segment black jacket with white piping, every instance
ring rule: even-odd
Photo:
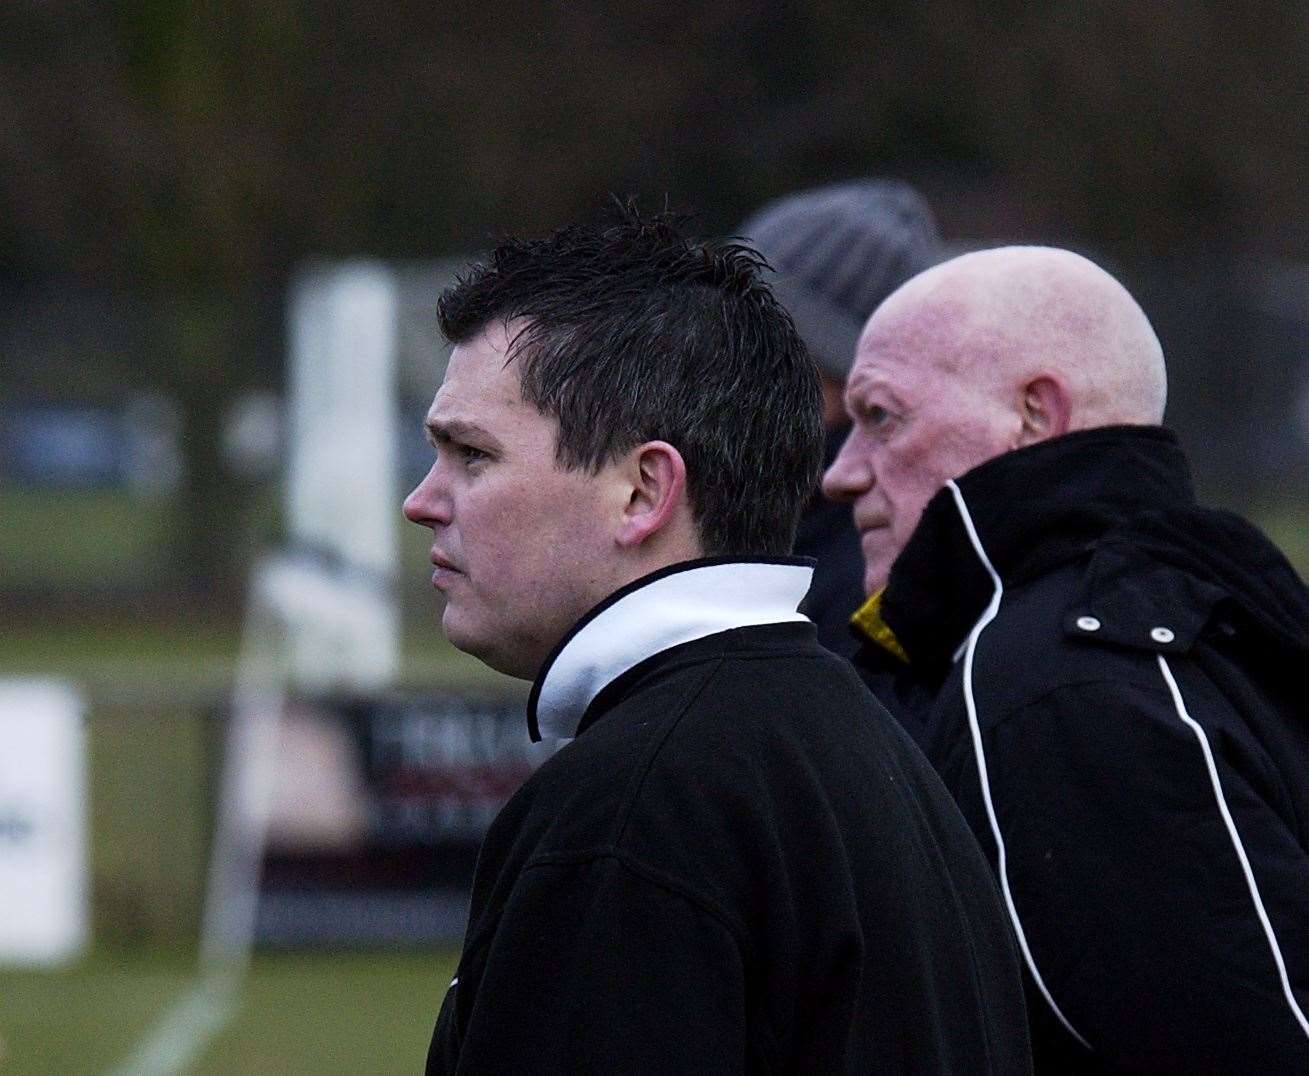
[[[1309,1073],[1309,592],[1275,548],[1250,524],[1196,505],[1184,456],[1170,432],[1154,427],[1112,427],[1081,432],[1000,456],[946,486],[930,504],[883,592],[856,615],[870,639],[857,659],[865,678],[925,748],[992,860],[1024,953],[1037,1069],[1044,1072]]]

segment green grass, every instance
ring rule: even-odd
[[[200,1074],[259,1073],[300,1074],[413,1073],[421,1070],[437,1013],[458,959],[453,951],[364,954],[268,954],[256,960],[236,1019],[204,1055],[195,1071]]]
[[[231,682],[240,638],[236,627],[221,624],[97,619],[93,612],[82,618],[58,617],[8,624],[0,639],[0,676],[51,676],[75,681],[94,699],[127,692],[135,698],[150,696],[174,702],[214,696],[224,691]]]
[[[172,506],[165,498],[133,498],[115,490],[28,490],[0,486],[0,561],[6,578],[27,584],[72,586],[90,584],[143,582],[158,578]]]
[[[0,969],[0,1075],[101,1073],[127,1058],[194,982],[196,944],[215,791],[218,731],[209,715],[227,700],[239,647],[239,625],[189,618],[115,619],[91,606],[80,616],[52,613],[7,623],[0,635],[0,676],[55,676],[79,685],[87,702],[93,955],[60,972]],[[197,1073],[410,1073],[421,1070],[432,1025],[456,958],[452,951],[341,952],[257,952],[236,1013],[191,1069]],[[430,601],[404,636],[401,681],[415,689],[523,690],[523,685],[498,676],[445,644]]]
[[[191,968],[180,957],[166,954],[130,955],[100,955],[72,968],[53,972],[29,971],[0,971],[0,1072],[21,1074],[97,1073],[128,1052],[190,980]]]
[[[368,953],[270,953],[257,956],[244,983],[235,1016],[208,1045],[191,1070],[199,1076],[243,1074],[373,1074],[420,1072],[434,1020],[458,955],[450,950]],[[56,972],[0,972],[0,1072],[38,1076],[100,1073],[125,1059],[193,982],[193,964],[182,952],[99,952],[74,968]]]
[[[217,761],[213,753],[215,728],[202,712],[175,708],[153,709],[102,707],[93,710],[88,723],[91,833],[92,936],[119,945],[156,945],[189,943],[197,936],[205,872]]]
[[[101,1073],[129,1056],[158,1021],[191,987],[216,777],[216,729],[208,714],[226,698],[237,650],[237,631],[211,625],[88,622],[20,624],[0,637],[0,675],[62,675],[82,685],[88,701],[93,956],[71,969],[53,972],[0,970],[0,1073]],[[377,953],[257,953],[236,1014],[192,1069],[198,1073],[381,1073],[418,1071],[455,955],[449,951]],[[414,632],[405,646],[405,678],[413,684],[487,684],[489,677],[430,632]]]
[[[82,619],[63,617],[7,624],[0,636],[0,676],[57,676],[82,684],[93,698],[127,694],[134,699],[151,696],[172,700],[217,699],[231,687],[240,644],[240,626],[179,620],[173,622],[102,620],[92,616]],[[445,641],[434,614],[429,621],[409,625],[402,639],[400,684],[416,687],[478,688],[523,692],[523,684],[489,670],[477,660],[455,650]]]

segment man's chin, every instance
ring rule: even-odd
[[[872,595],[885,587],[889,576],[889,565],[879,562],[867,565],[864,576],[864,586],[865,594]]]
[[[524,660],[521,652],[505,645],[505,639],[495,637],[491,632],[474,630],[461,623],[457,614],[448,605],[442,619],[442,631],[452,646],[480,661],[492,670],[508,676],[526,680],[533,680],[537,671],[535,666]]]

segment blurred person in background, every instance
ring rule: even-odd
[[[1309,593],[1280,553],[1253,527],[1233,515],[1199,507],[1177,438],[1161,426],[1167,385],[1162,349],[1144,313],[1119,282],[1069,251],[1019,246],[975,253],[941,264],[907,283],[874,313],[861,336],[846,395],[853,431],[823,480],[826,492],[854,506],[871,597],[856,617],[869,639],[857,660],[869,681],[914,731],[994,862],[1026,960],[1033,1044],[1038,1072],[1309,1073],[1309,708],[1302,675],[1309,658]]]
[[[818,368],[823,395],[824,466],[830,466],[850,427],[843,403],[844,387],[861,329],[877,305],[902,283],[941,259],[940,242],[934,218],[924,199],[908,185],[894,180],[857,180],[807,190],[768,203],[738,229],[739,234],[761,252],[775,271],[766,278],[790,314]],[[816,491],[800,517],[794,553],[816,559],[813,585],[802,609],[816,624],[820,643],[842,656],[852,657],[859,645],[848,618],[863,600],[863,560],[848,504],[831,501]]]
[[[445,598],[442,626],[452,643],[502,672],[533,681],[526,720],[533,736],[569,740],[515,795],[491,827],[478,859],[463,955],[441,1008],[427,1061],[429,1073],[1030,1072],[1020,966],[987,863],[930,766],[868,693],[849,664],[819,646],[812,623],[796,611],[813,573],[790,553],[796,521],[817,480],[821,451],[820,394],[812,363],[749,248],[690,241],[668,217],[644,218],[629,210],[532,242],[507,241],[440,298],[439,318],[454,351],[426,421],[436,460],[403,507],[408,519],[433,530],[434,584]]]

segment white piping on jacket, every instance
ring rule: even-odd
[[[973,669],[976,644],[981,633],[997,615],[1003,595],[1003,584],[983,547],[962,494],[955,481],[949,480],[944,484],[950,490],[973,548],[992,581],[993,595],[986,609],[970,631],[964,651],[963,691],[983,800],[990,827],[997,847],[998,873],[1004,899],[1024,960],[1038,989],[1064,1028],[1088,1051],[1093,1048],[1064,1015],[1044,983],[1030,949],[1014,903],[1007,874],[1007,853],[992,801],[988,774],[973,688]]]
[[[1293,994],[1282,953],[1263,903],[1249,860],[1225,799],[1209,741],[1202,727],[1190,716],[1179,687],[1163,654],[1157,654],[1157,661],[1172,698],[1178,716],[1194,733],[1199,743],[1220,813],[1240,863],[1259,920],[1269,945],[1278,973],[1282,989],[1293,1016],[1309,1038],[1309,1021]]]

